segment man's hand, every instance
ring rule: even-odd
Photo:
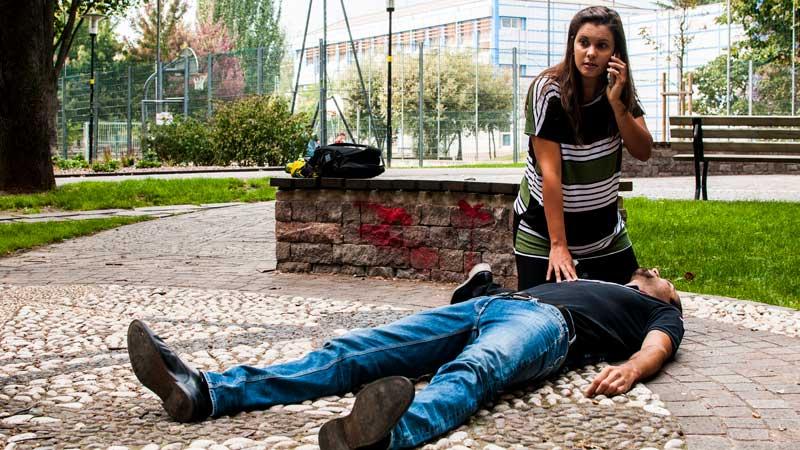
[[[628,391],[636,381],[650,376],[657,372],[672,353],[671,339],[665,332],[658,330],[650,330],[646,336],[639,351],[633,355],[628,361],[619,366],[607,366],[594,379],[584,393],[588,398],[598,394],[609,395],[618,395]]]
[[[622,365],[620,366],[606,366],[594,379],[585,392],[586,397],[592,397],[600,394],[608,396],[612,396],[622,394],[628,392],[639,377],[638,371],[634,368],[628,365]]]

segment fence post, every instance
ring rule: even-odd
[[[186,56],[184,56],[184,83],[183,110],[184,118],[188,118],[189,110],[189,58]]]
[[[477,36],[475,39],[475,119],[475,146],[476,144],[475,155],[476,155],[475,162],[479,161],[479,148],[478,125],[478,121],[479,103],[478,99],[479,91],[479,50],[477,40]],[[473,28],[476,30],[474,34],[477,35],[477,27]]]
[[[513,91],[512,106],[513,110],[512,115],[512,128],[513,158],[513,162],[516,163],[519,161],[519,136],[518,132],[519,122],[519,75],[518,52],[518,48],[514,47],[512,50],[512,63]]]
[[[257,94],[262,95],[264,91],[263,86],[263,47],[258,47],[257,52],[257,57],[258,61],[257,64]]]
[[[664,142],[667,142],[667,135],[668,137],[667,128],[667,73],[662,71],[662,77],[661,84],[662,90],[661,94],[662,106],[662,131],[663,135],[662,137]]]
[[[132,66],[129,64],[127,68],[127,89],[126,128],[126,135],[128,156],[132,155],[133,150],[132,143]]]
[[[753,62],[751,58],[748,65],[748,115],[753,115]]]
[[[213,76],[213,54],[209,53],[208,57],[207,66],[207,77],[206,81],[207,85],[207,117],[210,118],[213,112],[212,105],[213,94],[212,90],[213,88],[212,84]]]
[[[66,62],[63,69],[61,88],[62,92],[61,107],[62,122],[63,148],[63,158],[66,159],[68,158],[68,130],[66,114],[67,87],[66,80]]]
[[[323,39],[319,39],[319,69],[320,85],[319,104],[319,116],[320,124],[319,133],[320,145],[323,146],[327,145],[327,112],[326,108],[327,94],[327,87],[326,82],[327,78],[326,73],[326,62],[327,54],[326,43]]]
[[[94,120],[93,135],[93,149],[90,149],[90,161],[93,154],[95,162],[99,156],[98,151],[99,145],[98,141],[99,135],[99,106],[101,90],[100,77],[100,72],[98,71],[95,76],[95,95],[93,109],[94,113],[93,122]]]
[[[419,83],[418,106],[418,155],[419,167],[423,167],[424,145],[424,76],[424,69],[423,65],[424,61],[423,53],[424,47],[424,41],[419,44]]]

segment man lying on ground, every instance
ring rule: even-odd
[[[200,372],[186,364],[142,322],[134,319],[128,330],[128,350],[134,373],[141,382],[160,397],[168,414],[177,421],[190,422],[349,392],[369,382],[358,394],[350,415],[324,423],[318,434],[321,450],[340,450],[361,448],[390,449],[414,447],[459,426],[498,391],[521,382],[536,382],[560,371],[564,367],[607,361],[628,361],[602,369],[585,391],[586,396],[615,395],[627,392],[635,382],[655,374],[676,351],[684,333],[680,301],[674,286],[655,270],[638,269],[627,286],[587,280],[540,285],[522,292],[482,296],[466,300],[473,292],[484,291],[492,282],[491,268],[483,263],[472,269],[469,279],[456,290],[450,305],[414,314],[382,327],[356,330],[331,340],[299,360],[265,367],[234,366],[222,373]],[[435,373],[427,387],[415,395],[413,384],[407,379]]]

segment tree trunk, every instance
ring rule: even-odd
[[[461,160],[463,159],[462,150],[462,140],[461,133],[459,130],[458,135],[458,150],[456,159],[460,161]]]
[[[55,145],[53,125],[56,108],[56,78],[53,66],[53,43],[54,5],[52,0],[36,0],[32,1],[4,1],[0,21],[0,105],[0,192],[37,192],[52,189],[55,185],[50,149]]]

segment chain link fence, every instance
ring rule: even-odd
[[[530,36],[517,33],[515,41],[495,49],[477,38],[451,46],[447,39],[428,32],[420,39],[412,35],[393,44],[392,163],[400,165],[432,165],[474,163],[506,163],[523,161],[527,151],[524,106],[529,84],[542,69],[562,59],[563,42],[543,50]],[[263,49],[250,49],[227,54],[189,55],[165,64],[161,100],[157,100],[157,78],[153,63],[102,65],[96,76],[94,114],[97,134],[95,156],[116,159],[122,156],[140,156],[147,129],[159,112],[207,120],[213,117],[215,104],[252,95],[280,95],[291,101],[300,54],[299,50],[286,58],[277,72],[266,69]],[[792,66],[733,60],[731,66],[731,97],[726,93],[726,48],[720,47],[719,28],[702,31],[687,50],[685,74],[694,71],[693,112],[708,114],[725,114],[730,103],[731,114],[767,114],[782,115],[793,114]],[[330,44],[326,51],[327,93],[325,115],[328,143],[344,132],[347,140],[374,145],[386,151],[387,72],[385,40],[374,38],[368,45]],[[669,51],[653,47],[635,34],[644,26],[650,26],[654,37],[666,42],[675,37],[643,20],[626,23],[633,74],[651,133],[657,141],[669,140],[661,116],[678,114],[680,98],[663,96],[662,78],[667,78],[666,91],[677,91],[681,86]],[[67,65],[59,81],[58,154],[63,157],[88,154],[89,73],[73,71]],[[303,53],[295,111],[305,111],[312,117],[320,111],[320,47],[310,47]],[[357,52],[366,93],[362,91],[352,49]],[[716,36],[715,46],[703,41],[706,34]],[[710,9],[704,20],[709,21],[720,12]]]

